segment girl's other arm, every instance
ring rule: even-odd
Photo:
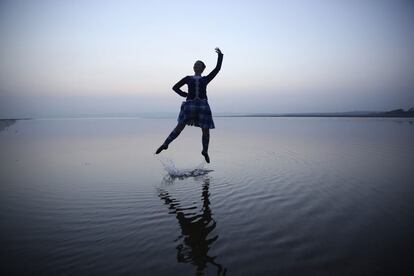
[[[216,53],[217,51],[218,57],[216,67],[206,76],[207,82],[210,82],[217,74],[220,71],[223,59],[223,55],[220,49],[219,48],[215,48]]]
[[[172,89],[179,95],[183,97],[187,97],[188,93],[185,92],[180,89],[181,87],[187,83],[187,77],[185,77],[182,79],[173,86]]]

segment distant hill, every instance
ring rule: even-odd
[[[402,109],[397,109],[386,112],[385,113],[387,116],[392,117],[414,117],[414,109],[413,107],[405,111]]]

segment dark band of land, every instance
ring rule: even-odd
[[[389,117],[394,118],[414,118],[414,107],[407,110],[399,109],[388,111],[363,111],[341,112],[326,112],[304,113],[222,113],[218,112],[214,114],[214,117],[338,117],[371,118],[369,117],[385,118]],[[143,112],[145,113],[115,113],[93,114],[63,115],[64,116],[40,117],[41,118],[106,118],[110,117],[117,118],[133,118],[137,117],[150,118],[166,118],[175,117],[176,113],[169,112],[161,113]],[[10,125],[15,123],[16,120],[24,120],[37,119],[36,117],[32,118],[25,117],[23,118],[0,118],[0,131]]]
[[[214,117],[379,117],[379,118],[383,117],[406,118],[414,118],[414,108],[411,108],[405,111],[402,109],[398,109],[389,111],[379,112],[368,112],[364,111],[358,112],[360,111],[352,112],[340,112],[318,113],[283,113],[279,114],[275,113],[262,113],[248,114],[244,114],[230,115],[232,114],[224,115],[217,115]]]

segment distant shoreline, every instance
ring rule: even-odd
[[[408,115],[390,114],[335,114],[245,114],[243,115],[223,115],[213,116],[216,117],[293,117],[310,118],[314,117],[341,118],[414,118],[413,114]]]
[[[309,118],[314,117],[349,118],[414,118],[414,108],[410,108],[409,110],[398,109],[389,111],[365,111],[343,112],[336,112],[292,113],[230,113],[218,112],[214,114],[214,117],[293,117]],[[2,118],[0,121],[3,124],[7,123],[11,121],[20,120],[43,119],[65,119],[88,118],[169,118],[178,116],[174,113],[155,113],[147,112],[145,113],[129,113],[121,114],[123,113],[91,114],[79,114],[56,116],[33,118],[28,117],[22,118]]]
[[[243,114],[241,115],[213,115],[213,117],[222,118],[277,118],[275,117],[282,118],[414,118],[414,115],[359,115],[347,115],[313,114],[285,114],[281,115],[277,114]],[[95,119],[114,118],[160,118],[158,119],[167,118],[175,118],[175,116],[156,117],[146,116],[92,116],[72,117],[66,116],[68,117],[52,117],[30,118],[4,118],[0,119],[0,122],[4,123],[10,121],[30,120],[43,119],[84,119],[91,118],[89,119],[97,118]]]
[[[323,112],[303,113],[291,113],[277,114],[273,113],[251,114],[246,114],[230,115],[232,114],[215,116],[218,117],[343,117],[348,118],[346,117],[355,118],[414,118],[414,108],[411,108],[406,111],[402,109],[397,109],[389,111],[381,111],[373,112],[365,111],[343,112],[327,112],[321,113]]]

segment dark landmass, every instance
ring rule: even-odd
[[[405,118],[414,118],[414,108],[411,108],[406,111],[402,109],[397,109],[389,111],[379,112],[360,111],[350,112],[342,112],[320,113],[286,113],[282,114],[270,113],[243,114],[233,115],[217,115],[214,117],[382,117]]]
[[[17,120],[28,120],[31,118],[23,118],[21,119],[0,119],[0,132],[6,129],[10,126],[16,123]]]
[[[4,130],[8,127],[12,125],[16,122],[16,119],[0,119],[0,132]]]
[[[34,118],[0,118],[0,122],[9,121],[25,120],[31,120]]]

